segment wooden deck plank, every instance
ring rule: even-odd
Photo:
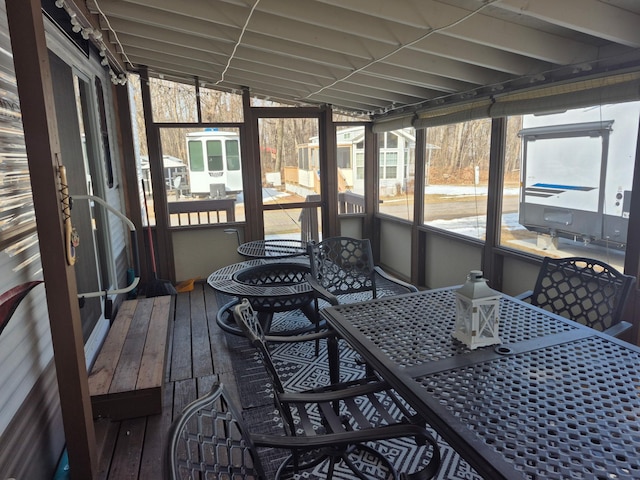
[[[202,284],[197,284],[194,288],[190,295],[191,309],[191,325],[193,376],[200,377],[213,374],[213,364],[211,352],[211,345],[209,340],[207,320],[205,309],[205,303]]]
[[[233,372],[232,364],[229,356],[227,352],[226,339],[226,333],[220,329],[216,322],[216,316],[219,307],[215,298],[215,292],[208,285],[204,285],[204,300],[209,333],[209,341],[211,346],[211,350],[214,372],[219,374],[229,372]]]
[[[237,380],[235,376],[232,372],[226,372],[218,375],[219,380],[224,386],[233,402],[237,405],[241,405],[241,399],[239,391],[237,387]]]
[[[209,393],[213,384],[219,381],[218,375],[210,375],[197,378],[197,397],[199,398]]]
[[[161,414],[150,416],[147,419],[147,423],[141,460],[139,478],[142,479],[160,479],[164,478],[168,434],[173,418],[173,396],[174,392],[173,383],[169,383],[164,386],[163,399],[163,410]]]
[[[174,383],[173,417],[174,419],[178,417],[184,408],[186,406],[197,398],[197,383],[195,378],[191,378],[178,381]]]
[[[172,306],[172,296],[155,297],[148,331],[145,343],[139,372],[136,384],[136,389],[140,390],[162,386],[164,377],[165,363],[167,344],[167,340],[168,320]]]
[[[165,385],[170,383],[171,371],[171,361],[173,353],[174,334],[175,320],[175,312],[176,300],[174,299],[172,304],[173,308],[168,322],[167,341],[166,358],[164,376],[164,383]]]
[[[97,480],[107,480],[109,477],[109,473],[115,449],[118,433],[120,425],[119,422],[113,422],[107,419],[100,419],[94,424],[97,444],[97,450],[100,454],[98,460]]]
[[[145,433],[147,417],[141,417],[122,421],[119,432],[113,459],[109,475],[109,479],[118,479],[122,480],[139,478],[139,470]]]
[[[127,392],[135,390],[149,324],[155,298],[139,299],[138,304],[126,338],[122,350],[120,359],[114,373],[114,379],[109,390],[110,394],[123,392]]]
[[[176,300],[174,328],[174,338],[171,362],[171,371],[170,380],[174,382],[192,377],[191,350],[191,323],[190,318],[191,314],[189,296],[189,292],[177,295]]]
[[[97,357],[88,380],[91,395],[103,395],[108,393],[121,353],[123,345],[137,306],[137,299],[123,302],[118,312],[116,319],[111,327],[109,336],[105,341],[101,349],[104,354]]]

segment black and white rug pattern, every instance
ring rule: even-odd
[[[274,406],[270,382],[255,350],[244,338],[228,336],[228,343],[233,352],[235,374],[237,378],[245,420],[250,431],[259,432],[274,432],[281,429],[281,421]],[[277,344],[272,346],[272,355],[280,376],[287,390],[297,391],[329,384],[326,344],[322,340],[318,356],[315,342],[300,342],[288,344]],[[395,465],[398,471],[413,472],[424,462],[428,461],[428,454],[424,456],[418,447],[408,439],[396,439],[371,444]],[[469,465],[448,445],[436,433],[432,433],[439,443],[442,462],[437,478],[451,480],[482,480]],[[341,341],[341,380],[346,381],[362,377],[364,368],[358,361],[354,351]],[[272,332],[289,329],[309,321],[297,312],[275,315]],[[264,450],[260,452],[262,461],[270,478],[288,452]],[[385,478],[379,465],[372,463],[364,453],[360,464],[371,478]],[[303,472],[294,478],[314,480],[326,478],[326,462],[313,470]],[[333,479],[350,480],[354,477],[350,471],[338,467]]]

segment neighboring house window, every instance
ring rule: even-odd
[[[338,168],[346,169],[351,168],[351,147],[338,147],[337,152],[337,164]]]
[[[356,155],[356,178],[359,180],[364,180],[365,169],[364,162],[364,152],[357,152]]]
[[[394,152],[380,152],[380,164],[379,175],[381,179],[394,179],[397,177],[398,151]]]

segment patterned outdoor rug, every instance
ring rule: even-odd
[[[256,352],[246,339],[229,335],[227,341],[234,358],[234,368],[238,381],[244,417],[250,431],[259,432],[281,432],[281,422],[274,405],[269,380]],[[329,383],[326,344],[323,340],[320,344],[320,354],[316,356],[315,342],[304,342],[272,345],[272,354],[282,380],[287,390],[295,391]],[[421,447],[417,447],[410,440],[396,439],[374,444],[376,449],[384,452],[385,457],[389,458],[399,471],[415,471],[421,463],[428,461],[428,455],[421,455]],[[442,459],[442,465],[437,478],[451,480],[459,479],[470,480],[481,479],[466,462],[457,455],[455,451],[432,431],[433,436],[439,440]],[[341,341],[341,379],[345,381],[362,377],[364,367],[356,361],[356,354],[345,343]],[[309,323],[298,311],[284,314],[276,314],[272,331],[284,330]],[[288,452],[265,449],[261,453],[261,458],[270,479]],[[295,477],[297,479],[324,479],[326,463]],[[379,465],[371,465],[370,459],[364,459],[363,467],[367,466],[367,473],[374,478],[385,478],[380,472]],[[349,480],[353,479],[353,474],[345,469],[337,469],[333,479]]]

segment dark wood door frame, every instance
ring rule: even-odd
[[[97,471],[97,452],[92,411],[89,394],[75,273],[73,266],[68,265],[65,254],[66,248],[60,204],[60,189],[57,172],[61,159],[52,83],[40,0],[6,0],[6,7],[19,94],[38,233],[41,240],[41,258],[43,270],[62,414],[72,479],[93,479]]]

